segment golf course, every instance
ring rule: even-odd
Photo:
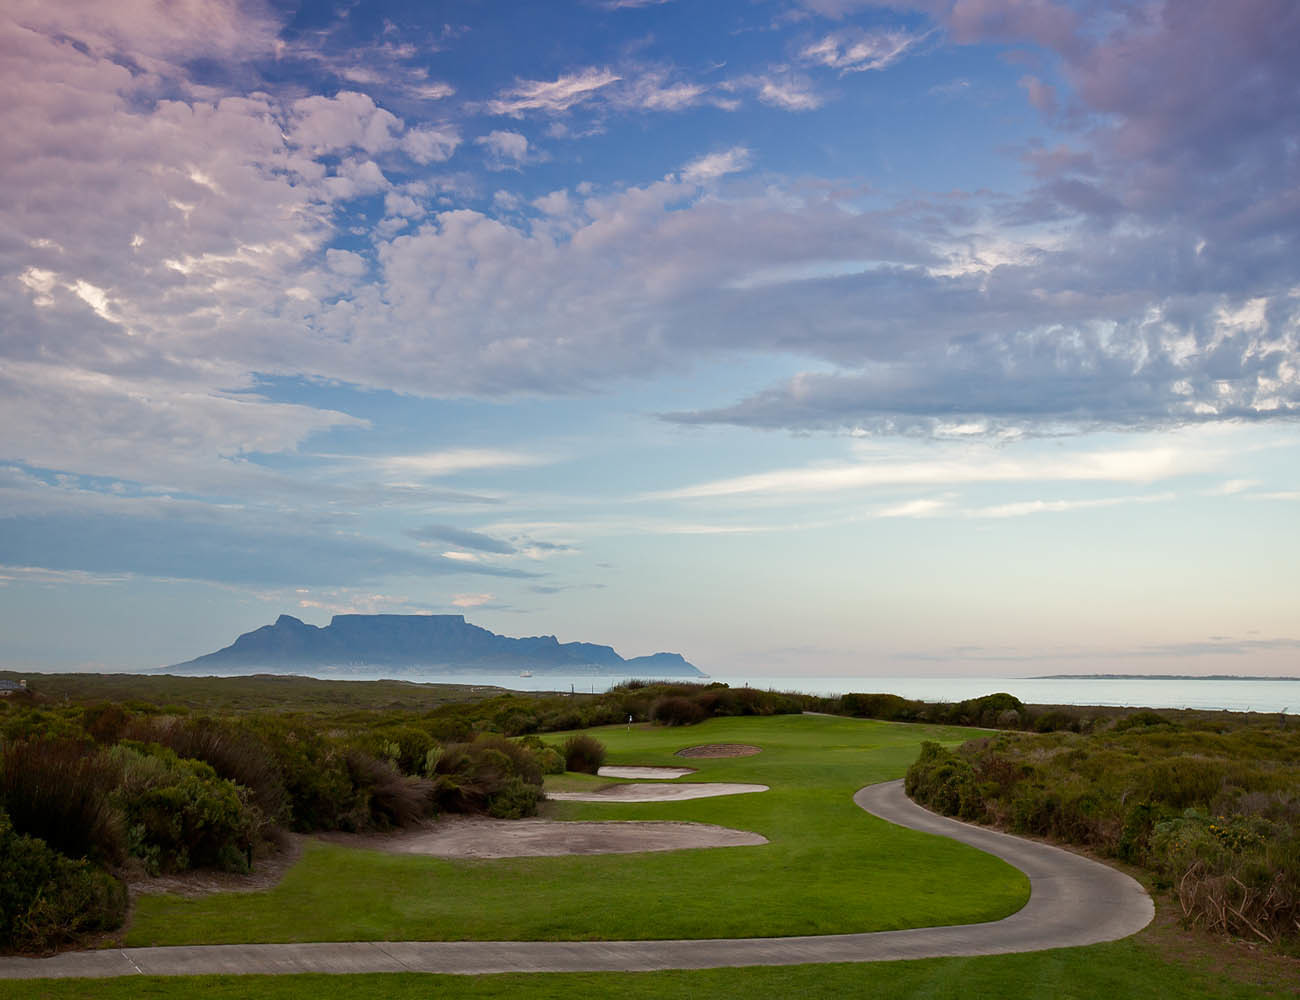
[[[714,719],[695,727],[613,726],[591,731],[608,747],[610,765],[694,768],[678,781],[766,786],[766,791],[684,800],[552,801],[545,809],[556,838],[565,837],[564,823],[647,821],[709,825],[757,834],[768,842],[748,846],[636,853],[452,859],[390,852],[373,839],[364,847],[312,838],[278,884],[263,891],[141,896],[115,950],[124,957],[177,946],[363,942],[647,942],[684,942],[844,935],[997,922],[1021,910],[1029,898],[1029,881],[1017,867],[948,838],[907,829],[872,815],[853,801],[859,789],[901,777],[926,739],[954,746],[981,733],[965,728],[898,724],[808,715]],[[1269,989],[1229,980],[1213,968],[1158,958],[1141,937],[1086,947],[980,957],[644,972],[551,972],[443,977],[399,972],[317,975],[140,976],[0,981],[0,997],[233,996],[427,996],[570,996],[585,990],[611,996],[784,996],[788,995],[991,996],[1011,977],[1020,996],[1066,997],[1155,992],[1171,997],[1270,996]],[[624,779],[568,773],[548,777],[548,790],[561,795],[609,790]],[[683,758],[678,751],[702,744],[739,744],[759,749],[745,756]]]

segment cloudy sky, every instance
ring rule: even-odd
[[[1148,672],[1300,673],[1300,4],[1285,0],[1202,3],[1078,0],[588,0],[524,3],[5,0],[0,22],[0,665],[150,667],[204,653],[286,612],[321,625],[335,612],[462,613],[495,631],[612,643],[626,656],[677,649],[708,671],[782,674]]]

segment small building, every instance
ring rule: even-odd
[[[26,680],[21,680],[16,682],[5,679],[0,679],[0,697],[7,697],[17,693],[25,693],[27,689]]]

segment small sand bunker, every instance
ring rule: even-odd
[[[547,792],[547,798],[559,801],[603,802],[642,802],[675,801],[767,791],[769,786],[760,784],[720,783],[651,784],[635,783],[613,785],[592,791],[574,792]]]
[[[761,752],[761,747],[739,744],[709,744],[680,749],[676,752],[676,756],[699,758],[722,758],[752,756]]]
[[[704,823],[659,821],[563,822],[542,819],[498,820],[490,818],[451,816],[418,829],[383,835],[329,835],[330,842],[394,853],[452,858],[496,858],[654,852],[715,847],[754,846],[769,842],[760,834]]]
[[[659,766],[603,766],[598,769],[597,774],[602,777],[629,779],[645,779],[668,780],[675,779],[693,773],[695,769],[691,768],[664,767]]]

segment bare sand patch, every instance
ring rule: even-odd
[[[601,766],[597,772],[598,776],[627,779],[643,779],[672,780],[695,772],[694,768],[685,768],[654,766]]]
[[[603,802],[634,802],[675,801],[768,791],[768,786],[760,784],[728,783],[651,784],[635,783],[613,785],[592,791],[574,792],[547,792],[547,798],[559,801]]]
[[[676,751],[677,756],[700,758],[722,758],[752,756],[761,752],[761,747],[741,744],[708,744],[685,748]]]
[[[449,816],[421,827],[388,834],[326,834],[319,837],[332,843],[401,854],[480,859],[653,852],[703,848],[762,845],[768,842],[761,834],[704,823],[656,821],[565,822],[541,819],[500,820],[483,817]]]

